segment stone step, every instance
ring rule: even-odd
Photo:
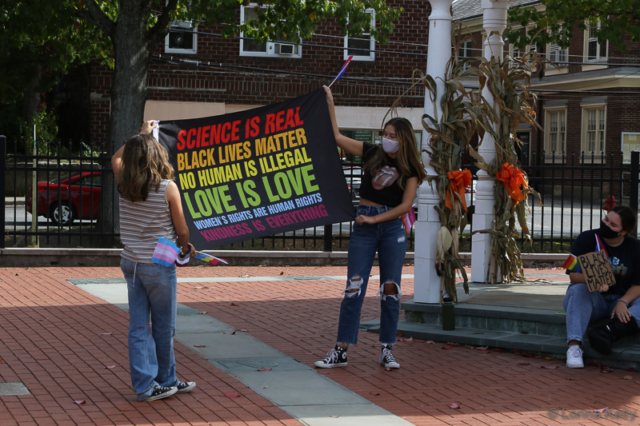
[[[484,346],[503,349],[507,351],[519,350],[534,355],[548,356],[560,359],[566,359],[567,343],[564,337],[537,334],[524,334],[519,332],[495,330],[467,327],[458,327],[454,330],[448,331],[442,330],[442,325],[434,324],[418,323],[404,320],[399,322],[398,330],[402,332],[405,339],[411,337],[415,339],[431,340],[439,342],[453,342],[465,345]],[[626,369],[632,367],[640,371],[640,344],[633,343],[626,338],[616,343],[612,354],[608,355],[599,354],[590,347],[587,340],[583,347],[585,365],[592,362],[616,368]],[[373,332],[379,332],[379,320],[373,320],[361,323],[361,329]]]
[[[461,303],[455,305],[455,321],[456,327],[515,333],[526,335],[539,335],[556,337],[566,339],[566,316],[564,311],[560,311],[489,305],[483,304]],[[437,304],[430,304],[416,303],[412,300],[402,303],[401,307],[405,312],[404,318],[407,322],[442,326],[442,306]],[[640,345],[640,334],[625,338],[627,342]],[[590,325],[590,327],[606,324],[607,320],[603,320]]]

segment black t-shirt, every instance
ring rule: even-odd
[[[361,184],[360,191],[360,196],[375,203],[391,207],[396,207],[402,203],[404,191],[399,185],[400,175],[397,166],[396,160],[385,154],[386,165],[379,170],[375,174],[364,174]],[[367,142],[363,142],[363,159],[365,163],[373,157],[376,149],[382,149],[381,147]],[[412,166],[410,176],[404,179],[404,185],[409,177],[418,176],[418,172]]]
[[[612,247],[606,244],[602,238],[600,238],[607,252],[614,274],[616,284],[603,294],[617,294],[624,295],[631,285],[640,285],[640,270],[635,272],[635,266],[640,267],[640,243],[634,237],[626,236],[622,243],[616,247]],[[577,256],[596,251],[596,230],[590,230],[581,233],[572,245],[571,254]]]

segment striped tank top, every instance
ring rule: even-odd
[[[169,205],[166,199],[166,191],[170,180],[162,180],[157,193],[152,186],[145,201],[131,202],[119,196],[120,216],[120,236],[125,247],[122,252],[122,257],[133,262],[146,263],[151,263],[152,256],[159,238],[163,237],[175,242],[177,237],[171,216]]]

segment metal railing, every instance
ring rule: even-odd
[[[60,247],[113,247],[119,244],[118,234],[104,231],[103,211],[100,207],[106,202],[117,203],[117,191],[109,202],[101,191],[100,181],[112,181],[112,171],[105,166],[109,159],[103,154],[106,146],[95,144],[77,146],[39,143],[39,151],[32,147],[20,148],[17,142],[7,145],[4,137],[0,135],[0,167],[5,173],[0,189],[0,198],[4,204],[0,218],[5,224],[4,237],[0,247],[13,246],[33,246],[38,240],[41,246]],[[573,241],[583,231],[598,227],[604,208],[616,204],[625,204],[637,211],[640,168],[640,152],[631,152],[630,162],[624,162],[623,154],[596,155],[592,154],[534,154],[529,158],[523,158],[523,170],[529,175],[529,184],[541,194],[543,206],[530,196],[528,203],[530,209],[527,219],[532,238],[532,243],[520,238],[521,249],[526,252],[568,252]],[[311,250],[334,251],[347,249],[354,222],[347,222],[297,230],[216,248],[223,249],[288,250]],[[358,204],[362,170],[362,162],[343,162],[343,172],[354,206]],[[470,251],[473,225],[472,220],[461,236],[460,251]],[[37,187],[38,213],[35,222],[31,215],[34,176]],[[475,202],[475,190],[467,194],[471,220]],[[410,252],[414,247],[414,230],[408,238]],[[476,180],[477,167],[467,163],[463,168],[470,168]],[[112,223],[116,222],[114,209],[110,209]],[[23,195],[26,199],[23,207],[18,201]]]

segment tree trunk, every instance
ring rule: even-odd
[[[33,123],[32,122],[38,107],[41,101],[41,94],[38,89],[42,76],[42,66],[36,63],[34,66],[36,72],[32,81],[25,90],[22,112],[22,117],[26,124],[32,128]]]
[[[144,8],[139,5],[145,1],[136,1],[129,0],[119,2],[118,20],[111,36],[115,52],[115,68],[112,79],[111,96],[110,133],[106,150],[108,154],[104,161],[105,168],[111,168],[110,158],[125,142],[129,138],[138,132],[142,125],[147,92],[147,74],[153,47],[148,44],[146,34],[146,22],[149,15],[142,13]],[[107,173],[103,178],[103,186],[101,194],[101,215],[98,221],[98,229],[105,233],[119,233],[119,208],[117,184],[111,173]]]

